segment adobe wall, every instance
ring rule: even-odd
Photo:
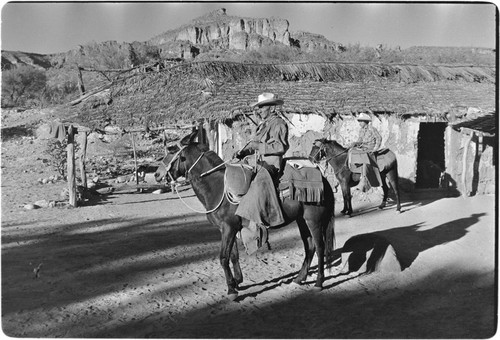
[[[320,115],[309,114],[309,115],[294,114],[285,116],[288,118],[290,148],[285,156],[308,156],[310,152],[315,139],[324,138],[335,140],[345,146],[357,140],[360,125],[354,117],[343,117],[330,122]],[[398,168],[401,186],[405,190],[413,190],[416,176],[417,142],[419,121],[402,121],[393,117],[380,116],[380,118],[374,118],[372,123],[382,135],[382,147],[390,148],[396,155],[398,159]],[[244,122],[234,122],[231,127],[221,124],[219,129],[222,145],[222,158],[226,160],[231,158],[237,151],[244,147],[255,129],[254,125]]]
[[[493,194],[496,192],[495,171],[494,157],[493,138],[484,137],[482,145],[476,137],[469,143],[466,162],[467,164],[465,176],[466,184],[465,194]],[[447,141],[445,150],[446,154],[446,171],[456,183],[457,189],[464,195],[463,178],[463,157],[466,144],[469,137],[448,127],[446,131],[446,137]]]

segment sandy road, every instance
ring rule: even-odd
[[[339,216],[336,223],[337,247],[342,246],[350,237],[374,232],[387,238],[402,259],[404,270],[399,272],[377,272],[367,275],[355,272],[346,274],[335,272],[328,274],[323,292],[313,293],[314,272],[305,285],[299,287],[288,284],[302,262],[303,248],[296,225],[270,232],[271,249],[250,257],[243,253],[240,257],[245,280],[237,302],[227,301],[223,274],[218,261],[219,237],[218,230],[209,225],[204,215],[191,212],[171,193],[156,195],[119,189],[97,205],[72,209],[43,209],[28,211],[13,208],[2,212],[2,327],[6,335],[20,337],[46,337],[277,338],[358,338],[379,337],[450,338],[491,337],[495,330],[495,198],[491,196],[403,201],[403,214],[397,214],[392,206],[382,212],[375,208],[378,202],[364,201],[356,203],[358,213],[351,220]],[[200,204],[190,190],[182,192],[188,204],[200,208]]]

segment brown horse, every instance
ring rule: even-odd
[[[334,170],[337,179],[340,183],[343,195],[344,207],[341,213],[350,217],[352,213],[352,205],[351,201],[352,197],[350,188],[356,185],[360,180],[359,176],[354,175],[349,168],[348,159],[348,153],[349,149],[345,148],[333,140],[319,139],[315,141],[309,157],[312,162],[318,162],[323,159],[327,160]],[[398,178],[397,160],[395,154],[386,148],[385,150],[375,153],[376,156],[382,182],[383,196],[382,202],[379,206],[379,209],[383,209],[387,203],[389,189],[385,179],[387,178],[391,187],[395,193],[397,204],[397,211],[401,213]]]
[[[224,163],[215,152],[209,150],[207,145],[195,143],[196,131],[181,140],[180,145],[168,149],[168,153],[155,175],[158,182],[166,175],[175,180],[180,177],[185,177],[189,180],[196,195],[205,208],[208,220],[220,230],[222,238],[220,252],[220,262],[225,274],[229,297],[234,300],[238,295],[238,285],[244,281],[240,266],[238,248],[235,241],[237,233],[241,230],[244,223],[248,223],[235,213],[237,206],[229,202],[225,194],[224,179],[225,168]],[[284,226],[294,221],[297,222],[305,250],[305,257],[301,268],[293,283],[300,284],[306,279],[314,253],[318,255],[318,272],[315,288],[321,290],[324,279],[324,265],[330,265],[333,261],[334,239],[333,192],[327,181],[323,178],[324,186],[324,204],[312,204],[286,199],[282,203],[283,213],[285,220]],[[234,277],[229,264],[230,260],[233,266]]]

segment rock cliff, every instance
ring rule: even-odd
[[[280,18],[246,18],[227,15],[225,8],[217,10],[195,19],[179,28],[167,31],[144,42],[120,43],[113,41],[94,43],[76,47],[68,52],[47,55],[19,52],[2,51],[2,69],[9,69],[23,64],[45,69],[53,67],[60,68],[66,65],[102,68],[124,68],[144,63],[148,63],[167,58],[177,58],[192,59],[205,52],[213,50],[224,51],[230,50],[241,51],[254,51],[266,46],[277,44],[285,46],[293,46],[312,53],[315,49],[328,50],[338,50],[342,45],[329,41],[320,35],[304,32],[290,33],[288,20]]]
[[[182,43],[192,46],[196,46],[200,49],[213,49],[256,50],[263,46],[275,43],[279,43],[287,46],[291,46],[290,32],[288,31],[289,23],[286,19],[274,18],[245,18],[228,16],[225,9],[221,9],[196,19],[190,23],[174,30],[169,31],[150,39],[147,43],[151,45],[161,46],[163,48],[162,53],[174,52],[164,48],[175,46],[180,47]]]

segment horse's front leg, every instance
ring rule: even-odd
[[[399,191],[399,184],[398,180],[399,180],[397,171],[393,170],[387,174],[388,180],[389,178],[389,183],[396,196],[397,212],[401,212],[400,198]]]
[[[381,209],[385,208],[387,204],[388,195],[389,189],[386,182],[386,178],[385,174],[382,173],[380,174],[381,178],[383,193],[383,199],[381,203],[378,208]]]
[[[317,278],[315,286],[316,289],[321,290],[323,287],[323,283],[325,278],[324,271],[325,249],[325,243],[324,241],[321,222],[317,221],[315,222],[308,222],[314,224],[308,224],[313,228],[312,233],[314,242],[316,246],[316,254],[318,258],[318,271]]]
[[[352,215],[352,207],[351,198],[352,198],[349,185],[349,181],[344,179],[341,183],[341,187],[343,196],[344,203],[344,207],[341,213],[349,217]]]
[[[238,294],[237,290],[238,283],[233,276],[229,264],[230,258],[234,258],[233,251],[234,253],[233,247],[235,242],[236,234],[236,230],[226,223],[224,221],[221,226],[221,237],[222,235],[220,254],[220,262],[225,274],[226,281],[228,288],[228,295],[231,300],[237,299]],[[239,269],[240,273],[241,276],[241,269]]]

